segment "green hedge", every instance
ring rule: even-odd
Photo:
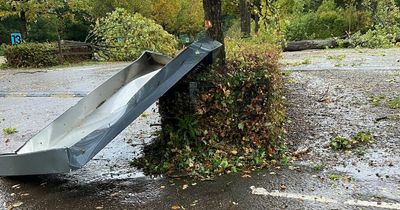
[[[278,67],[279,51],[265,44],[253,43],[247,41],[227,39],[226,43],[227,55],[227,64],[223,67],[199,68],[178,83],[159,100],[159,108],[161,116],[162,126],[161,136],[155,144],[145,149],[145,157],[134,162],[136,166],[143,167],[147,173],[161,173],[207,177],[211,177],[216,175],[267,166],[268,160],[280,158],[285,149],[282,139],[283,132],[284,108],[282,101],[282,83],[281,74]]]
[[[46,43],[23,43],[25,44],[10,46],[6,46],[4,54],[7,60],[7,65],[14,68],[29,67],[38,68],[43,67],[47,67],[61,64],[56,48],[54,44]]]

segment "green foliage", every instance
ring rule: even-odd
[[[385,98],[385,95],[378,95],[376,96],[371,96],[368,98],[368,102],[369,100],[374,106],[378,106],[381,105],[382,101],[385,100],[386,96]]]
[[[53,17],[39,17],[36,22],[32,23],[29,32],[29,41],[36,42],[47,42],[56,41],[58,38],[58,23],[59,25],[57,18]]]
[[[10,135],[14,134],[18,132],[16,128],[4,128],[3,131],[4,135]]]
[[[4,53],[6,45],[4,44],[0,44],[0,56],[4,56]]]
[[[379,106],[383,104],[384,104],[390,108],[393,109],[399,109],[400,107],[400,97],[396,97],[392,99],[386,99],[386,96],[384,95],[378,95],[376,96],[370,96],[368,99],[368,101],[372,103],[375,106]]]
[[[342,177],[342,176],[335,174],[331,174],[331,176],[330,174],[328,178],[333,181],[337,181],[341,179]]]
[[[166,132],[168,136],[165,136],[165,138],[170,140],[168,144],[176,148],[182,149],[184,145],[190,145],[194,143],[197,143],[197,137],[200,135],[201,131],[199,128],[199,123],[197,119],[197,117],[190,115],[186,115],[182,117],[184,118],[179,118],[178,120],[177,129],[173,128],[166,128],[167,132]]]
[[[360,34],[362,33],[358,32],[351,36],[350,41],[350,46],[353,47],[377,48],[387,48],[395,46],[393,42],[394,36],[388,34],[386,30],[382,29],[376,29],[374,30],[370,29],[364,34]]]
[[[65,40],[71,40],[80,41],[84,42],[86,38],[89,33],[90,29],[90,22],[83,18],[76,20],[76,19],[73,21],[66,21],[65,26],[65,30],[62,35],[61,38]]]
[[[181,0],[180,3],[180,10],[178,13],[176,24],[178,25],[174,27],[177,29],[175,31],[178,33],[191,35],[192,37],[203,30],[204,18],[204,14],[202,2],[201,0]]]
[[[331,139],[330,146],[333,150],[344,150],[351,149],[352,147],[352,143],[350,139],[345,138],[338,135],[338,136],[335,137]]]
[[[341,36],[346,34],[346,32],[349,28],[347,20],[343,10],[336,7],[334,0],[324,0],[320,7],[319,7],[317,11],[313,11],[306,13],[300,15],[298,14],[289,19],[289,23],[285,29],[285,35],[288,40],[320,39],[322,39]],[[355,25],[359,25],[361,23],[354,23]]]
[[[153,147],[145,152],[145,157],[135,164],[144,167],[146,173],[181,174],[204,177],[210,177],[221,174],[235,172],[248,169],[265,167],[270,159],[278,159],[286,152],[282,141],[284,114],[284,108],[282,103],[281,76],[278,66],[279,53],[276,48],[251,40],[238,40],[226,39],[227,63],[225,67],[211,67],[207,69],[201,69],[189,75],[160,99],[159,105],[160,113],[162,117],[163,129],[161,137]],[[198,88],[191,93],[190,83],[195,82]]]
[[[331,139],[330,145],[331,149],[336,150],[349,150],[354,148],[362,144],[367,144],[373,141],[373,137],[372,133],[368,132],[358,132],[356,135],[351,138],[350,139],[339,136],[339,135]]]
[[[26,43],[21,45],[13,46],[6,46],[5,51],[5,56],[7,60],[7,66],[17,68],[24,67],[32,67],[36,68],[52,66],[60,64],[60,61],[54,45],[49,43]]]
[[[144,0],[140,1],[136,0],[84,0],[89,3],[86,8],[88,9],[86,9],[90,16],[91,17],[95,20],[104,17],[106,13],[107,14],[112,12],[116,9],[119,8],[123,8],[129,11],[135,12],[139,12],[146,16],[147,17],[149,17],[145,15],[148,15],[148,11],[144,10],[142,12],[142,7],[145,7],[150,9],[151,11],[151,5],[150,0]],[[139,11],[139,7],[141,10]],[[141,7],[138,6],[140,5]]]
[[[318,171],[320,171],[324,169],[325,167],[326,166],[322,163],[317,163],[313,165],[313,170]]]
[[[351,139],[353,140],[353,144],[357,144],[360,143],[365,144],[369,143],[373,140],[373,136],[371,132],[359,132]]]
[[[395,98],[391,100],[388,101],[387,104],[390,108],[395,109],[400,109],[400,97],[396,97],[398,98]]]
[[[373,16],[374,24],[375,28],[379,28],[384,29],[389,33],[399,32],[400,22],[400,10],[398,6],[396,5],[395,0],[364,0],[364,5],[371,13],[372,18]]]
[[[172,31],[176,31],[177,21],[179,11],[181,10],[179,2],[175,0],[154,0],[153,6],[152,17],[158,24],[162,25],[164,29],[171,32]]]
[[[62,37],[63,33],[67,30],[67,23],[75,21],[76,16],[81,16],[87,12],[89,7],[89,0],[71,0],[67,1],[53,0],[49,0],[45,1],[37,0],[22,1],[16,0],[11,0],[7,1],[1,1],[0,6],[0,18],[9,18],[11,17],[19,19],[18,29],[22,34],[25,40],[41,41],[46,40],[54,40],[54,37],[58,38],[58,36]],[[32,29],[34,31],[28,31]]]
[[[10,34],[14,32],[21,31],[21,23],[18,17],[7,17],[5,18],[0,18],[0,44],[11,44],[11,41]]]
[[[107,46],[110,50],[102,51],[100,52],[100,56],[104,57],[109,60],[119,60],[117,61],[134,60],[145,50],[149,50],[159,52],[173,56],[176,52],[177,42],[174,37],[163,30],[161,26],[157,24],[152,20],[148,19],[137,13],[132,15],[124,9],[120,8],[97,21],[92,31],[92,32],[95,37],[95,42],[102,46]]]
[[[155,20],[158,24],[162,25],[165,30],[171,33],[176,34],[188,34],[192,37],[203,30],[204,17],[204,13],[202,4],[202,0],[154,0],[152,4],[152,11],[151,18]]]
[[[161,25],[167,32],[174,34],[188,34],[193,37],[198,33],[202,31],[203,29],[204,14],[202,6],[202,0],[168,0],[170,1],[162,0],[124,0],[120,1],[116,0],[95,0],[90,2],[91,6],[87,10],[91,18],[95,20],[104,17],[105,14],[113,12],[116,8],[123,8],[128,11],[131,15],[135,13],[139,13],[145,17],[155,20],[157,24]]]
[[[352,36],[356,43],[352,45],[363,47],[362,45],[369,47],[386,47],[391,46],[391,42],[395,34],[400,32],[399,28],[400,24],[400,11],[394,0],[358,0],[338,1],[330,0],[316,1],[302,0],[294,2],[291,0],[278,0],[276,4],[280,5],[278,11],[282,14],[280,17],[285,20],[284,32],[287,40],[322,39],[333,37]],[[365,39],[367,43],[360,43]]]
[[[238,39],[242,38],[241,28],[241,24],[240,20],[236,19],[237,20],[233,20],[231,24],[231,27],[228,28],[225,34],[226,37],[229,38],[234,39]]]

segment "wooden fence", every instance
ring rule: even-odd
[[[72,61],[89,60],[93,58],[94,52],[94,48],[92,44],[83,42],[66,40],[62,40],[58,42],[58,48],[57,50],[60,56],[63,60]]]

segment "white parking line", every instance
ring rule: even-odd
[[[294,199],[305,201],[309,201],[322,203],[329,204],[342,204],[351,206],[366,207],[370,207],[387,209],[391,209],[400,210],[400,203],[372,202],[369,201],[355,200],[340,201],[333,199],[321,196],[317,196],[298,194],[294,193],[278,192],[280,191],[269,192],[264,188],[257,188],[251,185],[250,189],[252,190],[252,194],[256,195],[260,195],[285,198]]]

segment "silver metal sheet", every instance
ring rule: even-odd
[[[59,173],[65,173],[82,167],[143,112],[169,89],[200,63],[212,63],[221,46],[219,42],[208,40],[202,40],[191,45],[174,59],[156,53],[146,52],[132,64],[119,72],[77,103],[27,142],[13,154],[6,154],[0,155],[0,176],[14,176]]]

